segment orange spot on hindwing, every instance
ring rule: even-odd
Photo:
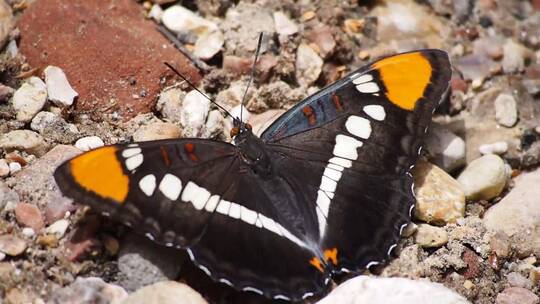
[[[389,57],[376,62],[371,66],[379,72],[381,80],[386,89],[386,97],[395,105],[405,110],[412,111],[415,107],[418,100],[424,96],[425,90],[430,82],[432,71],[432,67],[428,59],[420,52],[413,52]]]
[[[316,268],[321,272],[324,272],[324,269],[322,263],[320,259],[316,257],[313,257],[309,262],[310,264]]]
[[[338,253],[337,247],[336,249],[335,247],[331,249],[326,249],[324,252],[324,259],[325,261],[333,263],[335,265],[339,264],[338,263],[337,255]]]
[[[75,182],[83,188],[103,198],[111,199],[119,203],[124,203],[129,191],[129,178],[124,172],[122,165],[116,155],[118,148],[111,146],[93,150],[83,154],[73,159],[69,163],[72,176]]]

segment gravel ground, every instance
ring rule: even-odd
[[[448,51],[453,65],[451,93],[435,113],[422,159],[414,169],[416,204],[413,221],[400,245],[399,255],[375,276],[362,276],[338,287],[322,303],[357,301],[364,303],[394,303],[387,294],[388,286],[398,286],[416,296],[415,303],[540,304],[540,140],[540,1],[455,0],[381,1],[337,0],[326,1],[206,0],[179,1],[169,0],[0,0],[0,165],[0,303],[206,303],[271,303],[257,295],[237,292],[223,284],[213,282],[180,251],[160,247],[60,195],[51,174],[61,162],[87,150],[108,144],[169,138],[196,137],[230,140],[231,121],[174,75],[161,62],[172,62],[187,78],[228,110],[238,112],[252,62],[258,34],[265,31],[263,52],[256,70],[256,78],[246,97],[250,122],[259,133],[274,119],[303,98],[382,55],[423,48],[439,48]],[[369,284],[353,282],[369,279]]]

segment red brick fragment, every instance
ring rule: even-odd
[[[77,112],[103,113],[117,111],[124,119],[128,119],[140,113],[149,112],[155,104],[157,96],[161,89],[163,75],[173,75],[162,62],[166,61],[171,63],[196,85],[200,80],[199,72],[190,61],[172,46],[156,29],[154,23],[144,18],[142,7],[132,0],[89,1],[85,0],[50,0],[33,2],[25,11],[18,24],[21,34],[20,49],[32,66],[41,69],[49,65],[54,65],[62,68],[71,84],[79,94],[75,107]]]

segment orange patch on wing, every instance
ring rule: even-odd
[[[169,155],[165,147],[161,146],[160,148],[163,160],[167,168],[168,167],[171,165],[171,164],[170,160]]]
[[[386,96],[391,102],[401,108],[409,111],[413,110],[417,102],[424,94],[426,88],[430,82],[432,72],[432,68],[429,60],[424,57],[421,52],[415,52],[389,57],[376,62],[371,67],[378,70],[384,85],[387,91]]]
[[[334,94],[333,96],[332,94],[332,99],[335,106],[338,112],[342,112],[343,110],[342,104],[341,103],[340,98],[339,96]]]
[[[338,252],[337,248],[333,247],[335,248],[325,250],[324,253],[324,257],[325,261],[329,261],[336,265],[338,264],[337,254]]]
[[[188,143],[184,145],[184,148],[186,152],[192,161],[197,162],[198,160],[198,158],[195,153],[195,145],[192,143]]]
[[[309,125],[315,125],[316,123],[316,115],[312,107],[310,106],[305,106],[302,110],[304,115],[308,118],[308,121]]]
[[[309,262],[310,264],[316,268],[321,272],[324,272],[324,269],[322,263],[319,258],[315,257],[313,257]]]
[[[83,154],[73,159],[69,162],[71,170],[71,174],[75,182],[85,189],[102,197],[111,199],[119,203],[123,203],[128,195],[129,185],[129,178],[124,172],[121,164],[116,155],[117,147],[103,147]]]

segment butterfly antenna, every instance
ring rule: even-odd
[[[164,64],[176,74],[184,80],[188,85],[199,93],[224,112],[234,120],[236,120],[236,118],[228,111],[223,107],[217,103],[200,90],[184,76],[175,68],[170,64],[168,62],[164,62]]]
[[[263,33],[262,31],[259,35],[258,40],[255,56],[253,64],[251,69],[251,73],[246,87],[243,96],[240,111],[240,121],[242,121],[242,117],[243,111],[244,106],[247,95],[248,90],[251,84],[254,77],[256,65],[259,55],[262,43]]]

